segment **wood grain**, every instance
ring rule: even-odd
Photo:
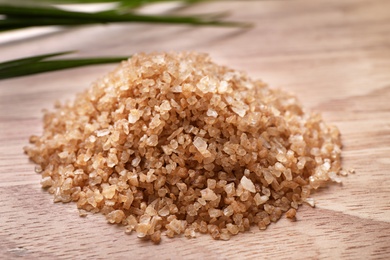
[[[195,50],[208,53],[218,62],[243,71],[255,78],[260,78],[274,87],[279,87],[295,93],[308,109],[321,112],[326,120],[335,124],[341,129],[343,141],[343,166],[347,169],[354,167],[357,173],[343,179],[343,185],[332,185],[319,191],[314,196],[318,205],[313,209],[305,206],[299,209],[297,222],[291,222],[283,218],[264,232],[254,228],[248,233],[239,235],[226,242],[212,240],[208,235],[190,240],[183,238],[172,239],[164,238],[159,247],[124,234],[122,228],[107,224],[102,215],[90,215],[84,218],[79,217],[74,204],[52,204],[52,196],[41,190],[39,183],[40,176],[34,172],[34,166],[21,151],[30,135],[41,133],[41,109],[52,107],[56,99],[68,100],[114,66],[100,66],[39,75],[0,82],[0,259],[11,259],[20,257],[28,259],[96,259],[100,258],[129,259],[288,259],[390,259],[390,22],[390,0],[299,0],[277,1],[246,1],[216,2],[192,7],[188,12],[231,10],[231,19],[256,23],[255,27],[249,30],[222,28],[191,28],[180,26],[118,25],[83,27],[59,31],[33,38],[1,44],[0,60],[30,55],[76,49],[80,50],[80,56],[129,54],[141,51]]]

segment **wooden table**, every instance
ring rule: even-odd
[[[91,82],[115,66],[97,66],[0,81],[0,259],[23,257],[29,259],[95,259],[99,258],[122,259],[347,259],[390,259],[390,1],[386,0],[277,0],[272,1],[238,1],[204,4],[190,8],[187,12],[231,11],[230,19],[253,22],[256,26],[249,30],[226,28],[208,28],[136,24],[83,27],[64,30],[32,38],[4,43],[0,47],[0,59],[4,60],[29,55],[77,49],[80,56],[129,54],[142,51],[194,50],[208,53],[219,63],[247,72],[254,78],[260,78],[274,87],[282,88],[297,94],[306,108],[321,112],[326,121],[336,124],[341,129],[343,144],[343,165],[345,169],[356,168],[356,174],[343,178],[343,184],[321,189],[314,196],[317,204],[315,209],[305,206],[299,209],[297,222],[291,222],[283,218],[263,232],[253,228],[250,232],[233,237],[230,241],[214,241],[208,236],[203,235],[196,239],[177,238],[173,239],[164,238],[159,246],[137,239],[135,235],[124,235],[124,228],[107,224],[102,215],[90,215],[84,218],[79,217],[75,204],[54,204],[51,196],[39,187],[40,176],[34,172],[34,166],[23,153],[22,147],[27,145],[29,135],[41,133],[42,108],[51,108],[56,100],[72,99],[76,93],[88,87]]]

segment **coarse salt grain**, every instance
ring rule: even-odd
[[[135,109],[131,109],[128,115],[128,119],[129,123],[133,124],[137,122],[140,118],[142,114],[139,110]]]
[[[214,109],[210,108],[208,109],[206,114],[208,115],[206,116],[215,117],[215,119],[218,115],[218,114]]]
[[[213,190],[212,190],[208,188],[205,189],[200,191],[203,199],[207,201],[212,201],[218,199],[218,197]]]
[[[269,196],[265,195],[261,196],[260,195],[258,192],[254,197],[254,200],[257,206],[258,206],[265,203],[269,200]]]
[[[108,129],[102,129],[104,130],[100,130],[96,131],[96,135],[99,137],[102,137],[107,135],[110,134],[110,130]]]
[[[211,155],[209,151],[207,149],[207,145],[206,141],[205,141],[200,137],[195,137],[193,143],[194,145],[201,154],[205,157],[209,157]]]
[[[236,107],[232,107],[232,110],[241,117],[244,117],[246,113],[246,110],[244,108]]]
[[[255,186],[252,181],[245,176],[243,176],[240,182],[244,189],[245,189],[253,193],[257,192],[256,191]]]

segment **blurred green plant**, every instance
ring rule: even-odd
[[[43,55],[28,57],[29,58],[18,59],[1,63],[0,64],[0,80],[40,73],[66,69],[79,67],[93,65],[113,63],[117,63],[130,57],[106,57],[94,58],[72,59],[66,59],[46,60],[49,58],[63,55],[68,54],[73,52],[70,51],[68,52],[52,53]]]
[[[117,6],[120,6],[128,8],[137,8],[147,4],[166,2],[181,2],[185,4],[190,4],[200,2],[204,2],[209,1],[211,0],[36,0],[36,2],[46,3],[57,4],[87,4],[108,3],[115,3],[119,5]],[[13,0],[16,1],[27,1],[25,0]]]
[[[177,24],[200,25],[227,26],[246,26],[246,24],[236,22],[220,21],[221,14],[189,16],[165,15],[143,15],[135,13],[133,8],[136,8],[150,2],[157,2],[157,0],[134,1],[124,0],[120,3],[127,5],[125,9],[123,6],[116,6],[112,9],[106,11],[89,13],[85,12],[73,11],[64,10],[52,4],[44,4],[40,1],[21,5],[26,1],[13,1],[11,5],[7,0],[5,4],[0,1],[0,14],[6,17],[0,21],[0,31],[20,29],[37,26],[59,26],[57,25],[70,26],[103,23],[127,23],[132,22],[155,23]],[[44,0],[52,2],[65,2],[64,0]],[[84,1],[71,0],[66,2],[79,3]],[[134,2],[131,8],[127,6],[130,2]],[[99,1],[103,2],[103,0],[88,0],[91,1]]]
[[[19,0],[0,0],[0,32],[39,26],[74,26],[96,24],[141,22],[142,23],[182,24],[196,26],[214,26],[245,27],[249,24],[220,20],[225,14],[200,15],[186,16],[170,15],[145,15],[136,13],[136,9],[145,5],[160,2],[174,1],[175,0],[68,0],[37,0],[33,1]],[[62,52],[19,59],[0,63],[0,79],[11,78],[51,71],[84,66],[117,62],[128,57],[104,57],[84,59],[66,59],[46,60],[49,58],[66,54],[70,52]],[[60,5],[73,4],[89,4],[91,3],[114,3],[113,7],[106,11],[94,12],[85,12],[64,10]],[[183,0],[181,1],[176,1],[188,5],[206,0]]]

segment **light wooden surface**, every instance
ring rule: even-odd
[[[30,55],[76,49],[80,50],[80,56],[129,54],[141,51],[192,50],[207,52],[218,62],[249,73],[253,78],[261,78],[272,86],[286,89],[297,94],[305,107],[321,112],[326,120],[337,125],[341,130],[344,147],[343,164],[346,169],[355,168],[356,174],[343,178],[343,186],[335,185],[322,189],[314,195],[317,205],[315,209],[304,206],[298,212],[298,222],[290,222],[284,218],[263,232],[254,228],[248,233],[239,235],[226,242],[212,240],[208,235],[190,240],[183,238],[169,239],[165,237],[159,246],[137,239],[135,235],[125,235],[122,228],[107,224],[102,215],[92,215],[82,218],[78,216],[75,204],[53,204],[51,195],[41,190],[39,183],[40,176],[34,172],[34,166],[23,153],[22,148],[27,144],[29,135],[41,133],[41,109],[51,108],[55,100],[71,99],[77,92],[88,87],[92,81],[114,67],[104,66],[63,71],[4,81],[0,81],[0,259],[23,257],[27,259],[93,259],[102,258],[123,259],[383,259],[390,259],[390,1],[386,0],[277,0],[273,1],[238,1],[201,5],[191,8],[190,12],[232,11],[231,19],[254,22],[256,26],[250,30],[219,28],[190,28],[181,26],[121,25],[70,29],[22,41],[15,41],[0,45],[0,60]]]

